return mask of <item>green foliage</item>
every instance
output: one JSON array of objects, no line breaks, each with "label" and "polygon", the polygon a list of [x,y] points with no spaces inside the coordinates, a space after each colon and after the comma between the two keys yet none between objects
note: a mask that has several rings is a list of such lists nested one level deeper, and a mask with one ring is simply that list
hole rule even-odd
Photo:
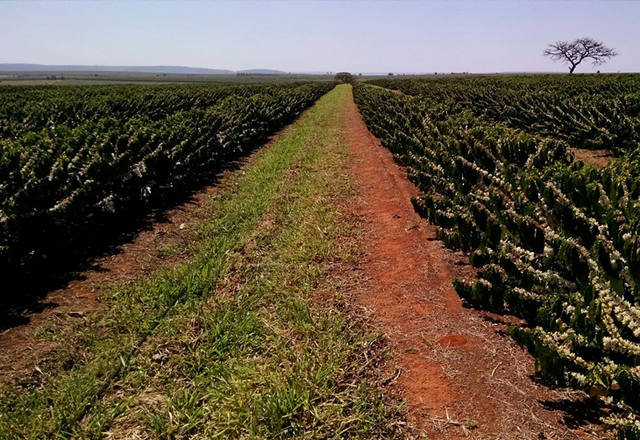
[{"label": "green foliage", "polygon": [[331,82],[302,84],[234,86],[144,87],[124,86],[33,88],[25,87],[0,90],[0,101],[7,104],[0,119],[5,128],[0,144],[0,272],[4,276],[44,265],[64,249],[87,245],[96,231],[141,215],[146,208],[182,192],[232,159],[246,153],[293,119],[334,86]]},{"label": "green foliage", "polygon": [[334,80],[337,82],[342,83],[351,84],[355,82],[355,79],[351,73],[347,72],[339,72],[335,75]]},{"label": "green foliage", "polygon": [[450,79],[435,78],[425,79],[379,79],[368,82],[378,86],[394,89],[423,100],[445,104],[454,111],[471,110],[475,116],[502,123],[511,127],[565,141],[576,148],[609,149],[619,153],[633,150],[640,140],[640,96],[639,92],[640,80],[637,75],[622,74],[618,75],[585,75],[569,78],[558,75],[510,76],[492,76]]}]

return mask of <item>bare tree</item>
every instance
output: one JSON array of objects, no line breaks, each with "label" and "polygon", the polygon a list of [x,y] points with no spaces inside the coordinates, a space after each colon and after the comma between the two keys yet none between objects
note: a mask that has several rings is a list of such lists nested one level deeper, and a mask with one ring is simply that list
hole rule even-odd
[{"label": "bare tree", "polygon": [[560,41],[549,45],[542,55],[550,57],[553,61],[560,61],[569,65],[569,73],[573,73],[576,67],[584,60],[590,59],[594,66],[603,64],[609,59],[618,55],[615,49],[606,47],[603,43],[590,38],[580,38],[572,42]]}]

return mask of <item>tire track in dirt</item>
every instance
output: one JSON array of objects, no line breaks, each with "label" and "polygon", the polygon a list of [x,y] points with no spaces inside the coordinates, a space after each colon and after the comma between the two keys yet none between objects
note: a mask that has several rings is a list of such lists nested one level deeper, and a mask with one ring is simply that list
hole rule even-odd
[{"label": "tire track in dirt", "polygon": [[366,233],[365,258],[359,267],[366,281],[358,287],[355,297],[377,328],[388,336],[401,373],[395,384],[407,403],[409,422],[433,439],[491,438],[506,439],[553,439],[604,438],[596,420],[585,419],[584,394],[562,390],[552,390],[534,382],[534,360],[504,334],[509,318],[464,308],[452,284],[453,277],[473,277],[473,269],[467,265],[464,256],[446,249],[435,238],[435,229],[415,213],[409,198],[420,193],[406,178],[406,171],[394,162],[392,156],[367,129],[354,102],[350,100],[347,105],[347,137],[352,154],[351,170],[355,178],[358,198],[353,207],[354,214],[361,218]]}]

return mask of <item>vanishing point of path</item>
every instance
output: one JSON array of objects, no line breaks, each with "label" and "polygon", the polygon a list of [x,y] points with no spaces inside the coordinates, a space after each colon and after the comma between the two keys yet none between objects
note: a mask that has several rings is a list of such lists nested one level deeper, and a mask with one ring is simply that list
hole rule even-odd
[{"label": "vanishing point of path", "polygon": [[[409,198],[419,193],[363,123],[348,86],[339,86],[214,188],[207,188],[123,248],[119,254],[96,261],[99,270],[83,274],[66,288],[53,293],[48,302],[60,304],[30,317],[30,323],[0,333],[0,382],[20,381],[8,405],[15,414],[0,415],[0,437],[10,431],[14,438],[273,438],[285,436],[311,438],[400,438],[426,435],[430,439],[555,439],[602,438],[585,417],[588,407],[580,403],[581,394],[550,390],[534,381],[534,360],[504,334],[506,318],[464,308],[452,286],[453,276],[474,276],[462,255],[446,250],[435,238],[434,229],[415,214]],[[398,409],[395,396],[403,397],[405,410]],[[401,419],[405,416],[411,428],[407,430]]]}]

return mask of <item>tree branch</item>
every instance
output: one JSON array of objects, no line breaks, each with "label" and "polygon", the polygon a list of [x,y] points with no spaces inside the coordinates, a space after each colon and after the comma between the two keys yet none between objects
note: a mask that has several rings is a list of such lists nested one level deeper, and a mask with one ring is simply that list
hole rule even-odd
[{"label": "tree branch", "polygon": [[618,55],[618,52],[614,49],[606,47],[602,42],[589,38],[579,38],[572,42],[562,41],[558,41],[550,45],[544,50],[543,55],[549,57],[554,61],[560,61],[570,65],[570,73],[572,73],[581,62],[586,59],[591,59],[594,66],[605,63],[609,59]]}]

